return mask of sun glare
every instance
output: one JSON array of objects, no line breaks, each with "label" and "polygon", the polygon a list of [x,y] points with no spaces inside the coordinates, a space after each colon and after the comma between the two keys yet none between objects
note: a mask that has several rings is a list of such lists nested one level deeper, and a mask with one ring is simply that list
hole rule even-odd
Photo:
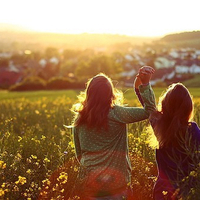
[{"label": "sun glare", "polygon": [[[191,13],[189,13],[191,10],[188,4],[179,0],[175,1],[171,0],[165,1],[154,0],[150,1],[144,0],[139,1],[125,0],[103,0],[99,1],[87,0],[75,0],[71,1],[59,0],[48,0],[38,1],[40,0],[31,1],[21,0],[15,1],[8,0],[1,3],[5,9],[2,9],[0,16],[0,23],[8,23],[20,25],[36,31],[46,32],[67,33],[106,33],[119,34],[143,36],[160,36],[172,32],[192,30],[197,30],[197,24],[194,19],[197,19],[198,11],[198,6],[194,6]],[[191,5],[197,3],[197,0],[191,0]]]}]

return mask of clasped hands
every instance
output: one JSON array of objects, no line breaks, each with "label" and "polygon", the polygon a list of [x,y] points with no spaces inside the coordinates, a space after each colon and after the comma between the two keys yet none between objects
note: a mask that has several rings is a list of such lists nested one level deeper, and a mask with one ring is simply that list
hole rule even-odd
[{"label": "clasped hands", "polygon": [[144,66],[140,68],[138,73],[135,79],[134,83],[134,87],[137,88],[141,85],[148,85],[153,73],[156,71],[151,67],[149,66]]}]

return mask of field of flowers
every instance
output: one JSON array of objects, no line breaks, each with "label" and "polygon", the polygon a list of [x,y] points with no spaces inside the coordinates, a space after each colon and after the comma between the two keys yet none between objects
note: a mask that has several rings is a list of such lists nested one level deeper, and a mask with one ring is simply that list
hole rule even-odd
[{"label": "field of flowers", "polygon": [[[50,91],[11,93],[3,91],[0,92],[0,199],[6,199],[13,200],[20,199],[25,199],[29,200],[34,199],[79,199],[73,195],[73,186],[75,182],[79,167],[74,155],[74,146],[72,140],[71,130],[64,127],[64,124],[69,125],[72,119],[72,114],[70,110],[71,106],[76,100],[76,96],[80,91]],[[148,125],[148,120],[130,125],[129,126],[129,137],[130,155],[133,169],[132,176],[132,184],[135,195],[135,200],[152,200],[152,190],[155,180],[157,171],[156,170],[154,155],[154,149],[150,147],[148,132],[145,130]],[[194,100],[195,102],[195,116],[194,120],[200,125],[200,101],[198,89],[193,90],[195,94]],[[129,90],[125,92],[126,103],[131,106],[140,106],[132,90]],[[162,90],[155,90],[157,98],[160,94]]]}]

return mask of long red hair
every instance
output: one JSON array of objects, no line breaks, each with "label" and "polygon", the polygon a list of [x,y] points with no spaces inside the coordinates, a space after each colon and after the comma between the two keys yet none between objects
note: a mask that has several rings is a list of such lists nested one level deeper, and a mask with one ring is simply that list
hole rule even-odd
[{"label": "long red hair", "polygon": [[154,131],[156,136],[159,143],[159,147],[164,147],[174,145],[175,147],[178,143],[179,138],[183,136],[187,131],[189,122],[193,116],[193,103],[192,98],[188,90],[184,85],[180,83],[178,83],[170,85],[166,92],[159,98],[159,109],[158,107],[159,112],[156,112],[158,113],[152,115],[150,119],[157,118],[157,120],[154,127]]},{"label": "long red hair", "polygon": [[108,114],[110,109],[116,104],[122,104],[123,100],[123,94],[113,86],[112,80],[109,77],[102,73],[100,73],[89,80],[86,85],[86,90],[83,92],[78,96],[79,102],[80,103],[73,105],[72,110],[76,113],[74,121],[74,126],[77,126],[85,124],[88,128],[95,128],[99,129],[102,127],[107,129],[108,127]]}]

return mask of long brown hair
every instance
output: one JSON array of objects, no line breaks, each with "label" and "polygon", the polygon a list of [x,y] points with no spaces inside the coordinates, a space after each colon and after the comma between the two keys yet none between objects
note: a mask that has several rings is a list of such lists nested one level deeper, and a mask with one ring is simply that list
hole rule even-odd
[{"label": "long brown hair", "polygon": [[106,129],[108,128],[108,115],[110,108],[111,108],[116,104],[122,104],[123,100],[123,94],[113,86],[113,84],[110,78],[104,74],[100,73],[89,80],[86,85],[86,90],[79,95],[78,97],[79,103],[73,105],[72,109],[75,113],[74,126],[78,126],[84,124],[89,128],[95,128],[99,129],[102,127]]},{"label": "long brown hair", "polygon": [[170,145],[174,145],[174,146],[178,145],[178,139],[185,134],[186,134],[188,127],[189,122],[193,116],[193,103],[192,98],[188,90],[184,85],[180,83],[178,83],[170,85],[166,92],[159,98],[158,110],[159,112],[151,116],[150,119],[152,118],[152,120],[155,116],[157,117],[157,121],[155,124],[154,131],[156,136],[159,143],[159,147],[165,147]]}]

